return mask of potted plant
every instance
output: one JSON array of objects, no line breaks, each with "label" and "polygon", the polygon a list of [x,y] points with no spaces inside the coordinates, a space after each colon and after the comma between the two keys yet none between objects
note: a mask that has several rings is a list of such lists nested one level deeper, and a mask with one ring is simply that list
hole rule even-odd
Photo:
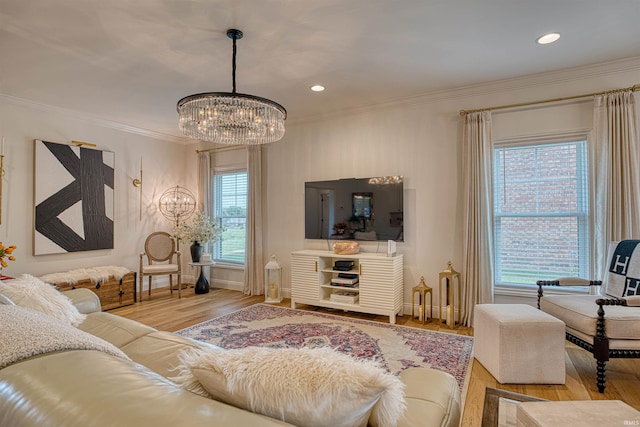
[{"label": "potted plant", "polygon": [[[3,277],[2,272],[3,268],[9,267],[7,261],[15,261],[15,257],[11,255],[16,247],[15,245],[5,247],[0,241],[0,278]],[[4,260],[6,256],[7,260]]]},{"label": "potted plant", "polygon": [[216,222],[211,220],[201,211],[196,211],[193,218],[190,223],[183,222],[175,227],[173,233],[179,240],[187,241],[191,243],[190,251],[193,263],[200,261],[204,248],[202,245],[208,242],[216,242],[220,237],[223,230]]}]

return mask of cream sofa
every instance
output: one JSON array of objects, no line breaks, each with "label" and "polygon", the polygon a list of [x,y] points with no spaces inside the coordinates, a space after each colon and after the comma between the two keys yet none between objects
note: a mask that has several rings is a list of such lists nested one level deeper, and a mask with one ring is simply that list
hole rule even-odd
[{"label": "cream sofa", "polygon": [[[147,326],[135,321],[101,311],[99,298],[88,289],[77,289],[65,292],[82,313],[89,313],[79,329],[110,342],[123,351],[132,361],[121,359],[100,351],[88,350],[72,350],[49,353],[24,359],[0,370],[0,426],[104,426],[135,427],[152,426],[265,426],[288,425],[277,420],[243,410],[184,390],[167,378],[176,374],[170,369],[178,364],[178,354],[181,350],[208,345]],[[399,426],[459,426],[461,414],[460,395],[456,381],[452,376],[436,370],[421,368],[411,368],[402,373],[401,378],[406,386],[407,410]]]}]

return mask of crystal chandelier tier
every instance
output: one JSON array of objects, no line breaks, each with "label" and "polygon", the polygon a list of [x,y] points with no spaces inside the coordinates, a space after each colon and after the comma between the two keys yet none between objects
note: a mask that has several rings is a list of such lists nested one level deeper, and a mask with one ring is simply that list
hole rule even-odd
[{"label": "crystal chandelier tier", "polygon": [[284,122],[287,115],[286,109],[281,105],[271,100],[251,95],[236,92],[236,41],[242,38],[243,34],[240,30],[228,29],[227,36],[233,40],[232,69],[233,92],[212,92],[196,94],[182,98],[177,104],[177,109],[179,116],[179,126],[182,132],[189,137],[221,144],[242,145],[255,145],[275,142],[282,138],[285,132]]}]

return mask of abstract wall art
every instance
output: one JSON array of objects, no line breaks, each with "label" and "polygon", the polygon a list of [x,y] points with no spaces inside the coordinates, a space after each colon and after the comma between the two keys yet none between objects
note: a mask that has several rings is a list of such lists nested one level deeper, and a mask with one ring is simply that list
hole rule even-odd
[{"label": "abstract wall art", "polygon": [[38,255],[108,249],[114,249],[114,173],[115,153],[101,150],[36,140],[35,145],[35,220],[34,255]]}]

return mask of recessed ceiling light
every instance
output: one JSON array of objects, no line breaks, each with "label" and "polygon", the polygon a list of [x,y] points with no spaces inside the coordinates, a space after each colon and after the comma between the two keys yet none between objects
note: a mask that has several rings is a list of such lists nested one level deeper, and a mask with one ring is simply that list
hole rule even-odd
[{"label": "recessed ceiling light", "polygon": [[325,90],[325,87],[321,85],[312,85],[310,89],[315,92],[320,92]]},{"label": "recessed ceiling light", "polygon": [[558,33],[549,33],[539,37],[536,41],[536,43],[541,44],[547,44],[552,43],[556,41],[560,38],[560,34]]}]

